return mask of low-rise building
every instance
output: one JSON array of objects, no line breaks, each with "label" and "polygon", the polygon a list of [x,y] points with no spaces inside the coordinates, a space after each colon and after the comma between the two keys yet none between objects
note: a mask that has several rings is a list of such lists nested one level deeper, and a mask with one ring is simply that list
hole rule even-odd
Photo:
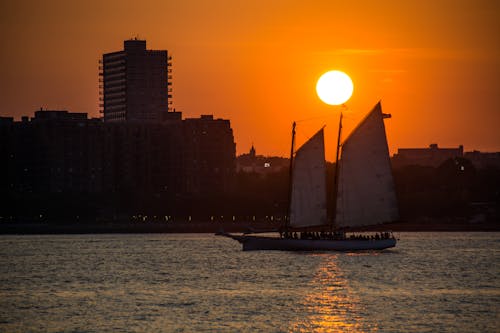
[{"label": "low-rise building", "polygon": [[478,169],[495,168],[500,169],[500,152],[482,152],[474,150],[475,151],[467,152],[464,155],[465,158],[471,161],[474,166]]},{"label": "low-rise building", "polygon": [[86,113],[72,113],[65,110],[39,110],[33,118],[24,117],[19,121],[4,117],[0,121],[0,190],[9,192],[90,193],[118,192],[186,194],[228,191],[235,171],[235,145],[229,120],[215,119],[211,116],[182,120],[180,112],[170,112],[164,122],[104,122],[100,119],[88,119]]},{"label": "low-rise building", "polygon": [[201,194],[220,193],[228,192],[231,188],[235,170],[235,160],[236,148],[232,131],[229,120],[219,119],[214,119],[212,115],[203,115],[199,118],[188,118],[184,120],[183,128],[184,134],[184,150],[186,181],[186,191],[189,193]]},{"label": "low-rise building", "polygon": [[500,168],[500,152],[482,152],[478,151],[464,152],[463,146],[461,145],[457,148],[441,148],[436,144],[432,144],[427,148],[399,148],[397,153],[393,155],[392,160],[393,167],[396,168],[412,165],[434,167],[438,167],[448,159],[464,158],[470,161],[476,169],[495,168]]},{"label": "low-rise building", "polygon": [[463,146],[461,145],[457,148],[441,148],[436,144],[432,144],[427,148],[399,148],[397,153],[393,155],[392,160],[393,167],[397,168],[409,165],[415,165],[424,166],[437,167],[450,158],[454,158],[463,157]]},{"label": "low-rise building", "polygon": [[278,172],[284,169],[289,167],[289,159],[287,158],[272,156],[268,157],[261,155],[257,155],[253,144],[249,152],[249,153],[238,156],[236,160],[237,166],[236,168],[237,172],[251,173],[255,173],[261,175],[265,175]]}]

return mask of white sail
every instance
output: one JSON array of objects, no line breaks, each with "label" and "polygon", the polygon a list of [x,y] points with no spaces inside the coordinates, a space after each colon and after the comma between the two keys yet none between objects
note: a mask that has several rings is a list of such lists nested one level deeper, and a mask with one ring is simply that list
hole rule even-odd
[{"label": "white sail", "polygon": [[327,224],[326,197],[326,177],[323,128],[321,129],[300,148],[297,152],[293,163],[292,186],[290,213],[290,227],[307,227]]},{"label": "white sail", "polygon": [[374,108],[342,144],[342,150],[339,168],[335,223],[337,227],[348,227],[370,225],[398,220],[398,210],[390,161],[383,119],[390,116],[382,114],[380,101]]}]

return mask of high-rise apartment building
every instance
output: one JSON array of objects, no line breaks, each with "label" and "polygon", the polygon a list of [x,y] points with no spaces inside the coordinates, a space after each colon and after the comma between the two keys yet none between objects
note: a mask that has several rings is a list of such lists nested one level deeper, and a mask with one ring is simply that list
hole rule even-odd
[{"label": "high-rise apartment building", "polygon": [[100,62],[100,90],[101,110],[104,115],[104,122],[131,121],[162,121],[168,118],[168,112],[170,107],[171,91],[171,58],[166,50],[146,50],[146,40],[133,39],[124,41],[124,50],[105,54]]}]

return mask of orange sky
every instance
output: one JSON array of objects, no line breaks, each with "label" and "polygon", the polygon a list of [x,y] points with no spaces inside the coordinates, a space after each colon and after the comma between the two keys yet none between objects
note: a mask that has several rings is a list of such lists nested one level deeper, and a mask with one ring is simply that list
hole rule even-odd
[{"label": "orange sky", "polygon": [[354,93],[349,103],[344,125],[347,134],[380,98],[384,111],[394,116],[386,122],[390,150],[394,152],[399,147],[425,147],[432,143],[454,148],[463,143],[465,150],[500,151],[500,6],[500,2],[487,0],[357,1],[242,0],[74,1],[60,0],[26,1],[0,1],[0,26],[3,36],[0,58],[0,116],[30,115],[41,106],[51,109],[63,109],[98,116],[98,60],[103,53],[122,49],[123,40],[136,36],[147,40],[149,49],[166,49],[174,55],[174,106],[188,118],[208,114],[230,119],[234,131],[238,154],[247,152],[253,141],[258,154],[287,156],[289,149],[292,120],[314,119],[298,123],[298,139],[299,145],[323,124],[327,125],[327,160],[333,160],[339,109],[324,104],[316,97],[315,84],[320,75],[327,70],[336,69],[349,73],[354,83]]}]

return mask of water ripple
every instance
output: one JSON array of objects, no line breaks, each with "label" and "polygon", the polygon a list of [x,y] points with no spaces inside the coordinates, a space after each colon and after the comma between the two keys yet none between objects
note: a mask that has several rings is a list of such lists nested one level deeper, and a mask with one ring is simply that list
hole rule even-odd
[{"label": "water ripple", "polygon": [[381,252],[333,253],[242,252],[239,245],[231,240],[207,235],[97,235],[45,236],[0,236],[0,331],[11,332],[232,332],[399,332],[403,331],[422,332],[495,332],[500,326],[499,316],[500,292],[500,233],[403,233],[396,249]]}]

